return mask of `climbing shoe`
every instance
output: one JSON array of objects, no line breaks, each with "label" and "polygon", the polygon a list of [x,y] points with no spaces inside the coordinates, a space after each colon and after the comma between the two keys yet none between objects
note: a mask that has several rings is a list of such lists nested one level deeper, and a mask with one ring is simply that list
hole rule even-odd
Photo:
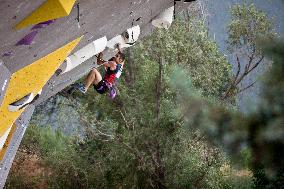
[{"label": "climbing shoe", "polygon": [[86,89],[84,85],[81,83],[76,83],[72,86],[73,88],[78,90],[84,94],[86,93]]}]

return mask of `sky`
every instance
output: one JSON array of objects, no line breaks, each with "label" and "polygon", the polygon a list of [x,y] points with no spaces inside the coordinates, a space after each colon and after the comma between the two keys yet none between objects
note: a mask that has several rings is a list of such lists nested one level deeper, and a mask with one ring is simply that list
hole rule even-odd
[{"label": "sky", "polygon": [[[216,41],[221,51],[225,54],[230,58],[227,48],[226,41],[228,36],[227,33],[227,26],[230,21],[230,7],[235,4],[244,2],[244,0],[201,0],[207,9],[208,19],[208,24],[210,33],[210,37]],[[256,108],[256,104],[260,103],[259,96],[261,87],[260,83],[262,74],[266,69],[267,62],[264,62],[262,66],[261,64],[245,81],[243,86],[257,80],[259,81],[255,86],[249,89],[239,96],[238,100],[239,109],[243,112],[247,112],[252,111]],[[245,2],[250,2],[254,3],[256,7],[266,12],[269,18],[273,19],[275,26],[275,31],[284,39],[284,24],[283,20],[284,16],[284,0],[248,0]],[[235,63],[231,61],[232,65]],[[232,66],[235,67],[235,65]]]}]

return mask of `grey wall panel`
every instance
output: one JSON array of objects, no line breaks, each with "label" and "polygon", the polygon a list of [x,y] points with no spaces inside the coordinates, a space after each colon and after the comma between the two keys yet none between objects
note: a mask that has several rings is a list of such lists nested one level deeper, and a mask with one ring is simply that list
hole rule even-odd
[{"label": "grey wall panel", "polygon": [[[88,44],[88,43],[105,35],[109,38],[121,33],[126,29],[132,26],[132,24],[138,24],[142,26],[150,22],[151,19],[160,12],[172,4],[172,0],[126,0],[122,1],[108,0],[98,0],[94,1],[84,0],[79,0],[80,6],[80,28],[78,28],[78,24],[76,19],[78,14],[76,5],[74,6],[69,16],[58,19],[52,24],[40,30],[34,40],[34,43],[28,46],[15,46],[15,43],[25,36],[31,31],[30,27],[17,31],[13,30],[13,26],[25,17],[23,11],[30,11],[33,9],[18,9],[19,15],[13,20],[14,16],[9,12],[14,11],[11,7],[16,8],[20,3],[20,1],[11,2],[9,7],[1,10],[2,20],[9,20],[0,26],[6,29],[0,31],[1,46],[0,47],[0,54],[9,51],[13,52],[12,56],[3,58],[7,67],[11,72],[15,72],[21,68],[26,66],[50,53],[69,42],[80,36],[84,35],[84,37],[76,48],[75,51]],[[24,7],[38,1],[36,0],[30,0],[29,3],[25,3]],[[135,20],[140,17],[142,18],[138,21]]]},{"label": "grey wall panel", "polygon": [[3,98],[4,98],[7,87],[8,86],[11,74],[9,70],[6,67],[2,61],[1,59],[0,61],[0,105],[2,104]]},{"label": "grey wall panel", "polygon": [[35,106],[31,105],[27,107],[20,117],[16,120],[15,125],[16,123],[16,129],[9,144],[8,148],[0,165],[0,188],[3,188],[13,162],[15,156],[20,144],[25,132],[27,127],[28,127],[30,119],[33,113]]}]

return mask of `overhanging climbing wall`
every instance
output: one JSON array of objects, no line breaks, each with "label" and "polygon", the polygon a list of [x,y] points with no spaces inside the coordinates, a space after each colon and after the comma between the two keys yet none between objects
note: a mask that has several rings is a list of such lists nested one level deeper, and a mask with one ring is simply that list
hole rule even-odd
[{"label": "overhanging climbing wall", "polygon": [[0,187],[3,188],[10,167],[35,106],[61,90],[87,73],[91,68],[95,66],[94,55],[103,50],[106,54],[106,58],[111,57],[115,52],[113,47],[116,42],[120,42],[126,47],[131,47],[135,42],[155,29],[151,23],[156,17],[163,21],[164,11],[173,6],[173,0],[125,0],[121,1],[99,0],[94,1],[78,0],[15,0],[11,1],[5,0],[0,3],[0,104]]},{"label": "overhanging climbing wall", "polygon": [[14,158],[16,154],[18,148],[23,137],[27,127],[28,127],[29,121],[31,117],[34,110],[34,106],[32,105],[28,107],[27,107],[21,116],[13,123],[13,127],[9,135],[4,147],[1,152],[0,154],[2,159],[1,161],[0,168],[0,188],[3,188],[11,166]]},{"label": "overhanging climbing wall", "polygon": [[[20,115],[24,110],[24,108],[20,109],[17,111],[13,112],[9,109],[9,105],[29,94],[38,94],[60,65],[79,42],[81,38],[78,38],[57,50],[25,67],[12,74],[9,81],[5,95],[1,104],[0,111],[0,118],[1,116],[0,125],[0,135],[5,137],[6,131],[10,129],[15,121]],[[0,136],[0,142],[2,140]]]}]

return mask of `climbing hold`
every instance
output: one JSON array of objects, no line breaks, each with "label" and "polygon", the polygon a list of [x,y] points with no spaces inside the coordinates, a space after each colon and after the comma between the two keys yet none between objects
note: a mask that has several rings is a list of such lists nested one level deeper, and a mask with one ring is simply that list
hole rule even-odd
[{"label": "climbing hold", "polygon": [[54,20],[50,20],[43,22],[40,23],[35,25],[32,29],[32,30],[36,29],[40,29],[45,27],[55,22],[55,18]]},{"label": "climbing hold", "polygon": [[58,76],[64,71],[62,69],[58,69],[55,71],[55,75]]},{"label": "climbing hold", "polygon": [[122,34],[124,36],[125,40],[125,41],[127,44],[130,43],[134,43],[138,40],[140,33],[140,26],[139,25],[135,26],[126,30],[127,31]]},{"label": "climbing hold", "polygon": [[126,48],[131,47],[131,45],[126,43],[125,40],[125,38],[121,35],[117,35],[119,36],[116,36],[111,39],[107,42],[107,47],[111,49],[116,49],[116,45],[119,43],[121,48]]},{"label": "climbing hold", "polygon": [[[67,57],[64,63],[65,68],[63,68],[61,72],[60,74],[66,73],[92,57],[97,54],[101,52],[106,48],[107,44],[107,40],[106,36],[103,37],[98,39],[90,43],[84,47],[73,54]],[[57,73],[59,73],[60,72],[59,69]]]},{"label": "climbing hold", "polygon": [[108,41],[107,46],[108,48],[112,49],[116,49],[116,44],[118,44],[119,43],[121,48],[126,48],[130,47],[135,44],[135,43],[138,39],[140,35],[140,26],[138,25],[136,26],[135,26],[126,30],[122,35],[119,35],[115,37]]},{"label": "climbing hold", "polygon": [[13,103],[12,103],[8,106],[8,110],[11,112],[15,112],[21,109],[33,101],[34,97],[33,93],[31,93],[27,95]]},{"label": "climbing hold", "polygon": [[143,17],[140,17],[136,19],[137,22],[141,20],[140,19]]},{"label": "climbing hold", "polygon": [[77,25],[78,23],[78,28],[80,28],[80,7],[78,2],[77,7],[77,23],[78,21]]},{"label": "climbing hold", "polygon": [[16,46],[23,45],[30,45],[33,41],[38,32],[39,31],[34,30],[36,31],[33,31],[30,33],[26,35],[26,36],[16,43]]},{"label": "climbing hold", "polygon": [[4,53],[3,52],[2,57],[4,57],[10,56],[14,53],[11,51],[9,51]]},{"label": "climbing hold", "polygon": [[21,29],[30,25],[32,25],[51,20],[58,18],[67,16],[69,15],[76,0],[48,0],[45,2],[38,8],[28,16],[19,23],[17,24],[15,28],[17,29]]},{"label": "climbing hold", "polygon": [[172,6],[161,13],[156,17],[153,19],[151,23],[156,27],[160,28],[169,29],[169,27],[170,27],[173,20],[174,10],[174,6]]}]

